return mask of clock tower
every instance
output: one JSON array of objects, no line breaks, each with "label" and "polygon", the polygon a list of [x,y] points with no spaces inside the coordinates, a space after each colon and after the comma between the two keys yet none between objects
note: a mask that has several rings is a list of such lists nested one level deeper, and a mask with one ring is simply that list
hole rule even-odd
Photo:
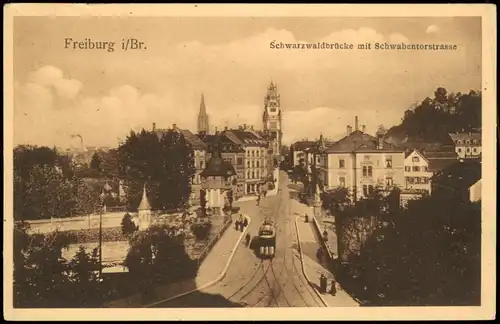
[{"label": "clock tower", "polygon": [[281,161],[281,157],[282,129],[282,118],[280,106],[280,96],[278,92],[277,85],[271,82],[267,89],[267,93],[264,100],[264,105],[263,122],[264,130],[268,135],[272,142],[272,148],[274,157],[274,161],[277,166]]}]

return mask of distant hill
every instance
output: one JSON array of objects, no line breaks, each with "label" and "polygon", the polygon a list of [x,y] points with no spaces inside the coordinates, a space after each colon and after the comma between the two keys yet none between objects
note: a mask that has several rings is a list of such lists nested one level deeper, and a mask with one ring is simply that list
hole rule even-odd
[{"label": "distant hill", "polygon": [[423,101],[412,108],[405,111],[401,124],[390,128],[386,134],[386,141],[396,144],[406,142],[445,143],[449,141],[448,133],[455,132],[481,132],[481,117],[482,109],[481,92],[472,90],[468,94],[456,93],[449,93],[443,88],[437,88],[434,94],[434,98],[427,97]]}]

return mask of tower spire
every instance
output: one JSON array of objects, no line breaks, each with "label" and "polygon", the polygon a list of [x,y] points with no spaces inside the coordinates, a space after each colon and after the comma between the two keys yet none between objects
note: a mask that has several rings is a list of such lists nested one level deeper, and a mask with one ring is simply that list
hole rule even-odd
[{"label": "tower spire", "polygon": [[146,184],[144,184],[143,190],[143,194],[141,202],[138,208],[138,210],[150,210],[151,208],[150,204],[147,197],[146,190]]},{"label": "tower spire", "polygon": [[207,114],[206,109],[204,97],[204,95],[202,92],[201,97],[200,108],[198,116],[198,133],[202,134],[204,133],[205,134],[209,133],[209,118]]}]

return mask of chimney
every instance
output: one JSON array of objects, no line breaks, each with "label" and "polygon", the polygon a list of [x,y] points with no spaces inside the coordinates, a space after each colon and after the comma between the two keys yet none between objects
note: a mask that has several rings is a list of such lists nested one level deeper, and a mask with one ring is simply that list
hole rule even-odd
[{"label": "chimney", "polygon": [[174,123],[172,127],[172,129],[175,129],[173,130],[177,129],[177,127],[175,123]]},{"label": "chimney", "polygon": [[355,131],[358,131],[359,130],[358,125],[358,116],[355,116]]},{"label": "chimney", "polygon": [[352,127],[349,125],[347,125],[346,131],[346,135],[349,136],[352,132]]},{"label": "chimney", "polygon": [[227,125],[226,127],[225,125],[224,130],[227,131],[228,129]]},{"label": "chimney", "polygon": [[152,131],[154,132],[156,129],[156,123],[153,123],[152,126]]},{"label": "chimney", "polygon": [[366,130],[366,125],[362,125],[361,128],[361,130],[364,134]]}]

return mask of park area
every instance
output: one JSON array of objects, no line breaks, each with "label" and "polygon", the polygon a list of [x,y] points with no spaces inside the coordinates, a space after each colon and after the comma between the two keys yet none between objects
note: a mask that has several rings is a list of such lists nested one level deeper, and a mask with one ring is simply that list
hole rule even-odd
[{"label": "park area", "polygon": [[[62,253],[62,257],[67,260],[71,260],[77,252],[80,246],[83,246],[87,252],[91,252],[94,248],[98,248],[99,244],[99,215],[89,215],[86,216],[38,221],[27,221],[30,225],[30,232],[44,234],[52,232],[56,230],[62,232],[69,232],[73,240],[68,249],[63,249]],[[129,244],[127,236],[122,233],[121,222],[125,212],[117,212],[113,213],[102,214],[102,253],[103,273],[127,272],[127,270],[122,264],[128,252]],[[208,231],[208,235],[201,237],[196,237],[190,229],[192,225],[199,219],[198,210],[183,220],[182,213],[161,214],[153,215],[152,224],[166,224],[174,226],[184,227],[182,223],[187,224],[188,230],[184,242],[187,253],[191,259],[197,260],[211,242],[221,230],[228,218],[216,213],[210,216],[211,226]]]}]

